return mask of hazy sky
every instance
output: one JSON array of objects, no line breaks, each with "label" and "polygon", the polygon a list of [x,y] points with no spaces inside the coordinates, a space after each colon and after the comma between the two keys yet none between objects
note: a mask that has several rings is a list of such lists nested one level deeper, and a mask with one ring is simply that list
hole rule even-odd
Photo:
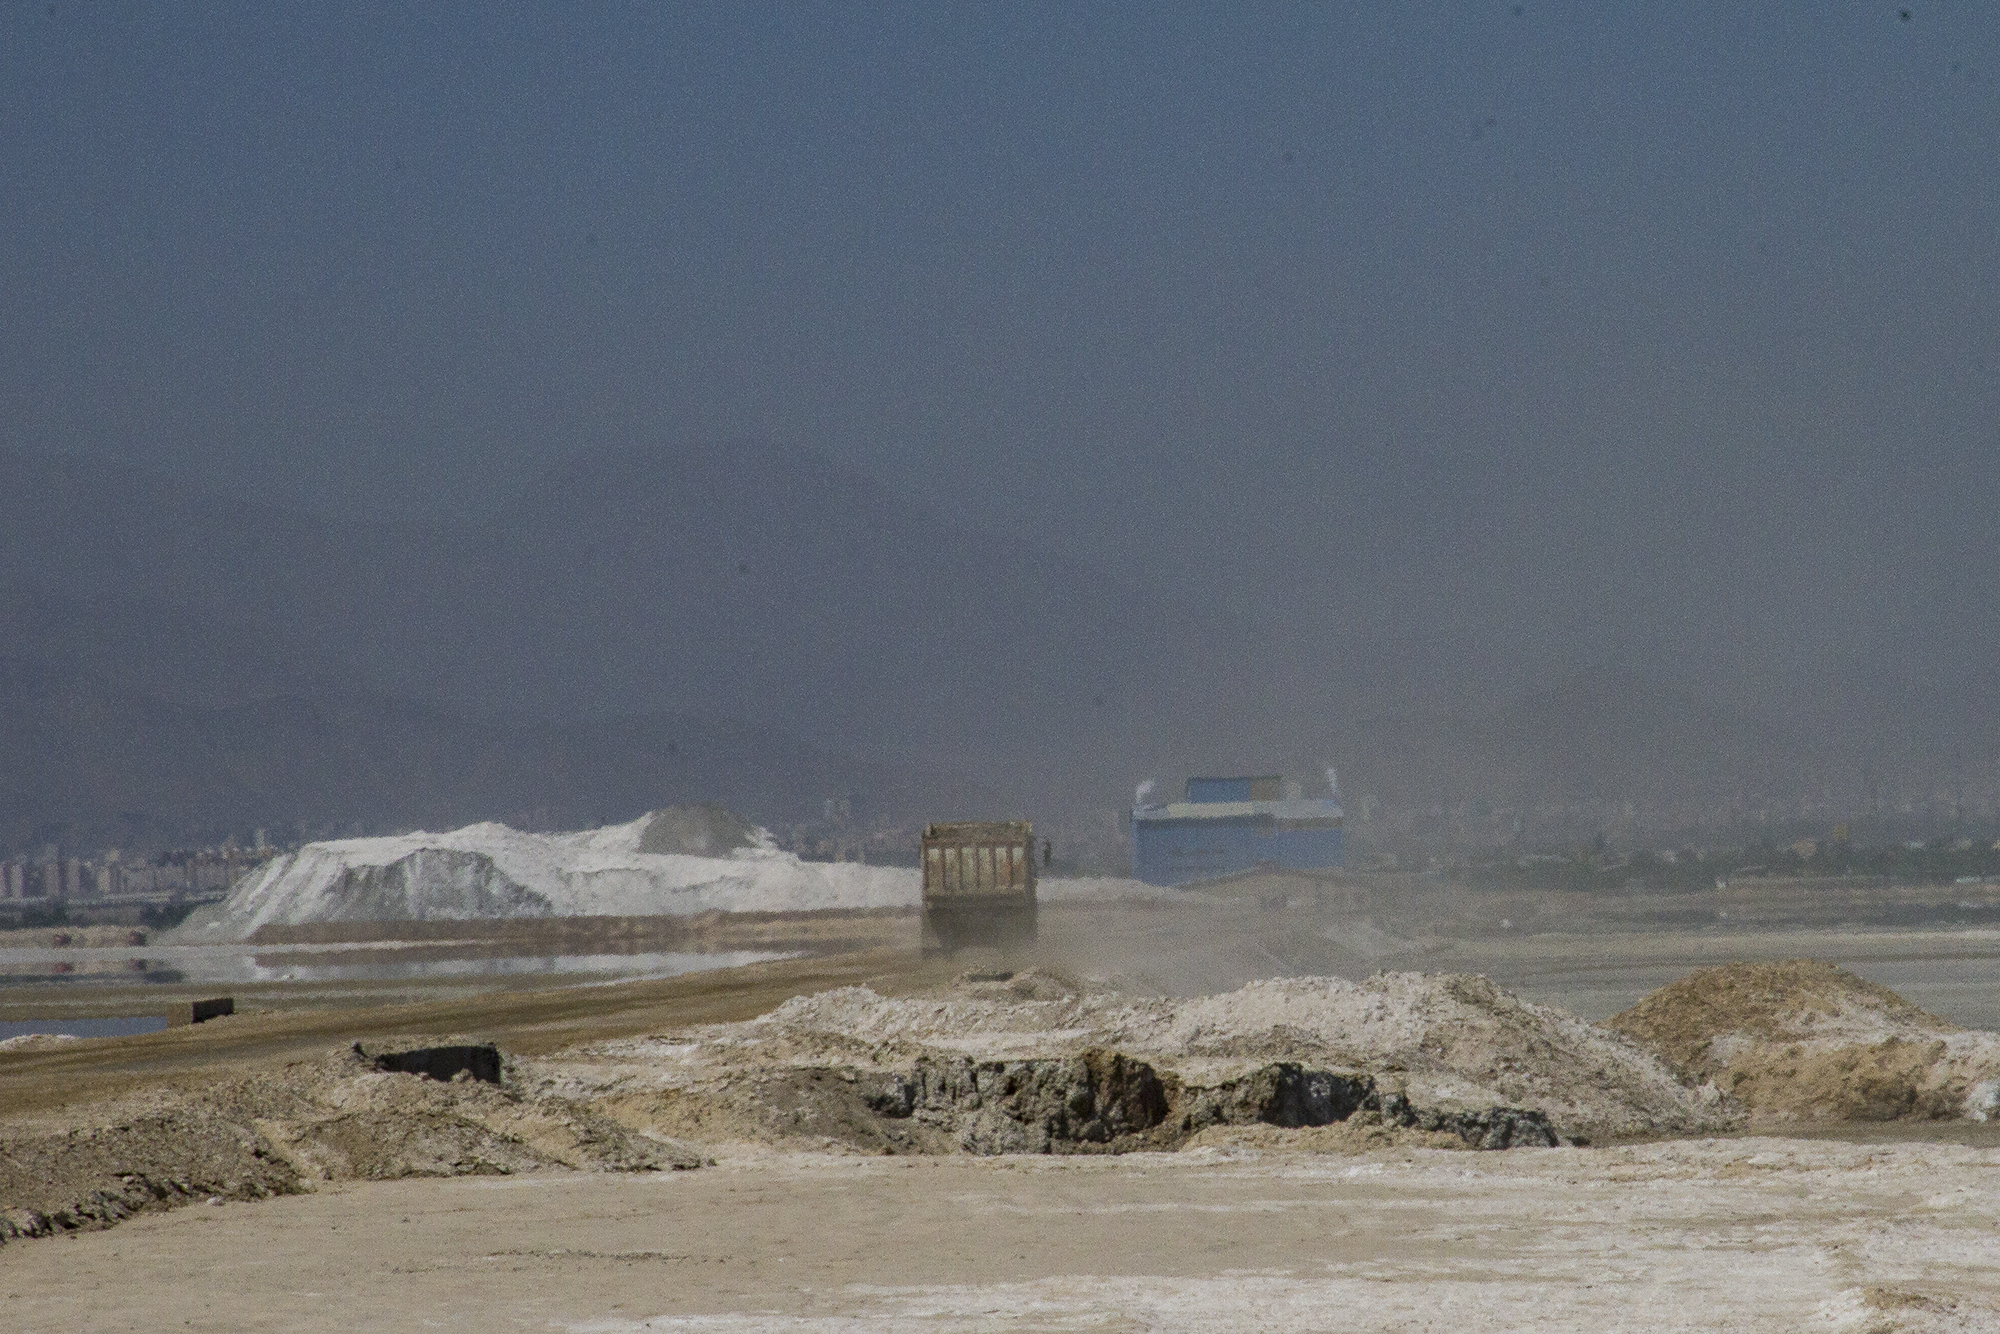
[{"label": "hazy sky", "polygon": [[826,451],[918,501],[1009,522],[1115,576],[1242,602],[1273,626],[1273,650],[1339,663],[1361,690],[1461,662],[1467,689],[1502,688],[1598,655],[1633,655],[1767,701],[1894,663],[1915,637],[1947,663],[1991,648],[2000,490],[2000,18],[1976,3],[1455,5],[858,7],[84,6],[57,0],[0,15],[0,434],[19,445],[118,455],[339,508],[480,513],[574,448],[652,440],[689,450],[751,434]]}]

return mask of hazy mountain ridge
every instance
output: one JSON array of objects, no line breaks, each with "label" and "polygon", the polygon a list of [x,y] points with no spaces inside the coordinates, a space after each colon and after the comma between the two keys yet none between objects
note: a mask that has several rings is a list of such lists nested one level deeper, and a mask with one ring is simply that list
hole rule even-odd
[{"label": "hazy mountain ridge", "polygon": [[1687,685],[1622,667],[1599,665],[1579,670],[1539,689],[1439,714],[1369,719],[1357,724],[1350,743],[1359,754],[1350,771],[1352,793],[1370,792],[1399,806],[1477,802],[1520,808],[1632,802],[1654,809],[1717,809],[1739,800],[1798,794],[1840,767],[1841,757],[1823,743],[1774,718],[1707,700]]},{"label": "hazy mountain ridge", "polygon": [[770,729],[682,712],[548,721],[484,717],[367,688],[306,663],[279,635],[244,622],[113,598],[93,601],[17,591],[0,595],[0,846],[187,843],[251,830],[342,834],[457,825],[489,817],[536,825],[585,824],[675,802],[722,801],[763,821],[785,823],[816,818],[827,796],[850,799],[860,820],[915,821],[941,801],[971,813],[997,812],[999,801],[977,784],[917,766],[859,760]]},{"label": "hazy mountain ridge", "polygon": [[[579,453],[502,511],[457,525],[339,519],[230,498],[114,463],[0,451],[0,655],[9,660],[1,822],[13,839],[65,820],[108,830],[134,811],[163,828],[301,823],[342,832],[501,819],[587,823],[677,801],[722,800],[770,822],[812,813],[824,796],[859,795],[876,816],[901,820],[1003,808],[1061,825],[1121,807],[1136,777],[1196,769],[1343,766],[1348,790],[1400,803],[1620,801],[1693,806],[1848,782],[1874,738],[1907,735],[1907,701],[1888,687],[1880,714],[1821,728],[1734,708],[1638,666],[1586,666],[1544,688],[1468,707],[1350,717],[1339,680],[1271,647],[1251,622],[1116,584],[982,525],[978,497],[940,494],[931,506],[900,501],[869,478],[811,455],[739,443],[715,449],[630,448]],[[1986,745],[1977,733],[1935,726],[1917,746]],[[1994,691],[1976,680],[1962,692],[1932,691],[1969,708]]]},{"label": "hazy mountain ridge", "polygon": [[537,827],[584,825],[632,815],[653,805],[715,801],[772,824],[814,819],[827,796],[855,799],[855,819],[915,822],[941,804],[969,814],[1000,814],[998,798],[946,774],[855,760],[768,730],[685,715],[657,714],[579,723],[498,724],[379,694],[255,698],[222,707],[143,695],[106,681],[0,656],[0,845],[24,849],[50,840],[85,846],[206,841],[263,826],[281,834],[344,835],[413,828],[451,828],[489,817]]},{"label": "hazy mountain ridge", "polygon": [[176,604],[219,617],[248,617],[298,647],[316,674],[481,715],[526,721],[667,711],[752,719],[830,748],[909,754],[933,766],[970,766],[981,783],[1022,793],[1054,788],[1067,798],[1125,781],[1126,755],[1212,733],[1269,731],[1248,717],[1262,702],[1248,695],[1232,717],[1195,709],[1246,633],[1225,614],[1183,607],[1107,583],[992,530],[976,497],[942,496],[935,512],[897,501],[869,480],[810,456],[743,444],[710,450],[619,449],[581,454],[552,473],[507,511],[464,526],[365,523],[232,502],[110,463],[0,459],[23,482],[0,501],[0,575],[9,583],[90,603]]}]

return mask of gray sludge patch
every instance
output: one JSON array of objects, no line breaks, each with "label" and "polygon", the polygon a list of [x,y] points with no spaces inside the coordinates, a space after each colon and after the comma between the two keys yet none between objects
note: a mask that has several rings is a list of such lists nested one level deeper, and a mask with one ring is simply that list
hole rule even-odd
[{"label": "gray sludge patch", "polygon": [[1288,1128],[1319,1126],[1344,1121],[1359,1110],[1379,1110],[1373,1081],[1364,1077],[1308,1069],[1292,1061],[1267,1065],[1240,1079],[1227,1081],[1214,1086],[1188,1088],[1180,1112],[1183,1131],[1190,1134],[1214,1125],[1268,1124]]},{"label": "gray sludge patch", "polygon": [[1386,1122],[1409,1128],[1458,1134],[1471,1148],[1497,1150],[1518,1147],[1557,1147],[1562,1141],[1543,1113],[1531,1109],[1496,1107],[1475,1111],[1446,1112],[1413,1107],[1402,1094],[1381,1095],[1378,1106]]},{"label": "gray sludge patch", "polygon": [[1541,1112],[1507,1107],[1451,1112],[1414,1107],[1402,1093],[1382,1094],[1371,1077],[1311,1069],[1282,1061],[1212,1086],[1188,1086],[1172,1074],[1163,1078],[1149,1063],[1116,1051],[1096,1047],[1069,1058],[981,1061],[962,1056],[924,1056],[907,1075],[895,1074],[866,1100],[878,1117],[915,1120],[949,1133],[961,1151],[985,1155],[1008,1153],[1092,1153],[1171,1148],[1210,1126],[1263,1124],[1292,1128],[1329,1125],[1366,1110],[1390,1125],[1455,1134],[1477,1150],[1559,1145],[1559,1137]]},{"label": "gray sludge patch", "polygon": [[967,1057],[923,1056],[909,1076],[894,1076],[870,1104],[880,1114],[950,1124],[962,1149],[974,1154],[1080,1152],[1139,1146],[1130,1141],[1162,1124],[1170,1110],[1166,1087],[1150,1065],[1112,1050],[1094,1048],[1071,1058],[980,1062]]}]

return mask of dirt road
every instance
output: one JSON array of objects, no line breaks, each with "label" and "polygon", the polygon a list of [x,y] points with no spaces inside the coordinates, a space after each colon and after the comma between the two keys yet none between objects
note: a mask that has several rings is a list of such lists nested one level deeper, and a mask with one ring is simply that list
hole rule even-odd
[{"label": "dirt road", "polygon": [[12,1328],[43,1330],[321,1331],[549,1329],[583,1331],[1293,1330],[1608,1331],[1964,1331],[2000,1328],[2000,1149],[1752,1139],[1483,1154],[1407,1150],[1358,1158],[1237,1149],[1103,1159],[872,1159],[779,1155],[734,1158],[702,1171],[640,1175],[573,1173],[379,1183],[143,1218],[118,1229],[0,1250],[0,1291]]},{"label": "dirt road", "polygon": [[346,1043],[405,1033],[464,1034],[499,1043],[512,1054],[537,1054],[581,1042],[658,1031],[686,1024],[746,1019],[769,1010],[789,997],[845,985],[869,985],[890,995],[947,981],[956,969],[950,962],[921,960],[912,952],[887,950],[771,963],[661,980],[543,991],[511,990],[414,1005],[275,1010],[121,1039],[107,1039],[0,1055],[0,1114],[9,1120],[122,1097],[156,1086],[198,1084],[247,1067],[272,1065]]}]

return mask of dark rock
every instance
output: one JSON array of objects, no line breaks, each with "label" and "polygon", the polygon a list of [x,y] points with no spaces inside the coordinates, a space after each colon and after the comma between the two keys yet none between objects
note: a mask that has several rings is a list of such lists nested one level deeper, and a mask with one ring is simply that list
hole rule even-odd
[{"label": "dark rock", "polygon": [[1176,1124],[1187,1134],[1214,1125],[1244,1125],[1261,1123],[1290,1128],[1325,1125],[1345,1120],[1356,1111],[1373,1105],[1377,1093],[1372,1079],[1308,1069],[1293,1062],[1269,1064],[1241,1078],[1212,1086],[1186,1088],[1180,1100]]},{"label": "dark rock", "polygon": [[928,1056],[920,1058],[909,1077],[897,1076],[870,1098],[870,1106],[884,1116],[914,1116],[956,1124],[959,1147],[977,1154],[1086,1151],[1140,1135],[1160,1125],[1169,1111],[1165,1086],[1150,1065],[1115,1051],[1096,1048],[1066,1059],[979,1062],[967,1057]]},{"label": "dark rock", "polygon": [[899,1119],[909,1117],[914,1109],[917,1087],[914,1076],[907,1077],[893,1074],[878,1090],[867,1095],[866,1100],[869,1109],[881,1116]]},{"label": "dark rock", "polygon": [[861,1096],[869,1113],[888,1119],[914,1119],[944,1134],[963,1151],[979,1154],[1097,1152],[1170,1147],[1208,1126],[1265,1124],[1293,1128],[1344,1122],[1357,1112],[1379,1113],[1384,1124],[1454,1134],[1478,1150],[1557,1145],[1561,1142],[1542,1112],[1507,1107],[1451,1112],[1414,1107],[1403,1093],[1380,1093],[1372,1077],[1311,1069],[1292,1062],[1274,1062],[1239,1078],[1208,1086],[1182,1086],[1174,1079],[1163,1080],[1148,1063],[1115,1051],[1097,1047],[1071,1058],[984,1062],[965,1056],[924,1055],[907,1075],[897,1074]]},{"label": "dark rock", "polygon": [[1380,1109],[1385,1121],[1405,1127],[1456,1134],[1474,1149],[1498,1150],[1516,1147],[1557,1147],[1561,1141],[1543,1113],[1521,1108],[1495,1107],[1479,1111],[1446,1112],[1415,1108],[1401,1093],[1381,1096]]},{"label": "dark rock", "polygon": [[496,1046],[487,1044],[428,1047],[381,1053],[369,1058],[357,1042],[354,1049],[356,1055],[371,1060],[375,1071],[408,1073],[448,1082],[462,1073],[477,1081],[499,1085],[502,1079],[502,1057]]}]

